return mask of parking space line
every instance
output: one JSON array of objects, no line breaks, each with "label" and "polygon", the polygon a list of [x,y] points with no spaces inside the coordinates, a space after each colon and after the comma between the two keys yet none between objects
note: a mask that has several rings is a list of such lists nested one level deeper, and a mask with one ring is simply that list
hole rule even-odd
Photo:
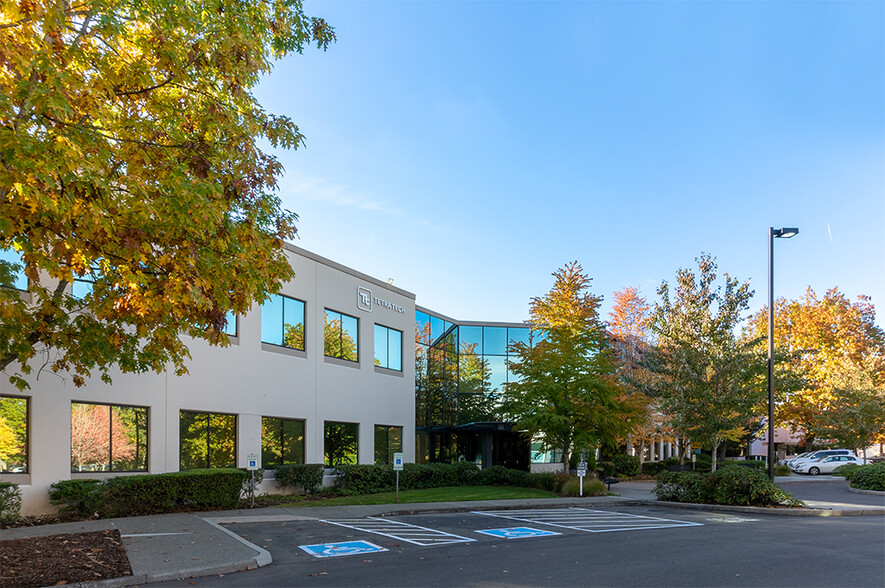
[{"label": "parking space line", "polygon": [[380,535],[420,546],[441,545],[470,542],[476,541],[475,539],[464,537],[441,531],[407,523],[373,517],[357,519],[324,519],[320,521],[356,530]]},{"label": "parking space line", "polygon": [[630,531],[682,527],[703,526],[703,524],[642,515],[578,508],[566,509],[540,509],[488,512],[476,511],[472,513],[482,515],[545,525],[587,532],[596,533],[619,531]]}]

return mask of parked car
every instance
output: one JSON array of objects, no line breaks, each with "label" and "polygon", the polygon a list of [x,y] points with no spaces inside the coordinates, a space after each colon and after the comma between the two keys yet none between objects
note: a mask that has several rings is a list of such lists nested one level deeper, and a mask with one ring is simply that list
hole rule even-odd
[{"label": "parked car", "polygon": [[790,465],[794,461],[811,455],[814,452],[806,452],[796,455],[789,456],[784,459],[778,461],[776,465]]},{"label": "parked car", "polygon": [[813,461],[832,456],[841,455],[855,457],[855,453],[851,450],[847,449],[829,449],[827,450],[820,450],[812,452],[808,455],[802,458],[797,458],[790,463],[790,468],[794,471],[799,472],[798,468],[804,463]]},{"label": "parked car", "polygon": [[839,466],[851,463],[858,465],[865,465],[865,460],[851,455],[832,455],[809,461],[802,461],[794,471],[798,473],[807,473],[811,475],[826,474],[831,473]]}]

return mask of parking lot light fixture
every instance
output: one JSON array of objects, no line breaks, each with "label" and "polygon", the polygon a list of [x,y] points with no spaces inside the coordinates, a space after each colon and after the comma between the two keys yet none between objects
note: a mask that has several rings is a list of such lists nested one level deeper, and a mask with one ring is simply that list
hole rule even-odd
[{"label": "parking lot light fixture", "polygon": [[774,238],[790,238],[798,234],[799,229],[794,227],[776,229],[770,226],[769,233],[769,269],[768,330],[767,336],[768,342],[768,359],[767,363],[768,373],[768,453],[767,457],[769,478],[774,481],[774,389],[773,366],[774,336],[774,253]]}]

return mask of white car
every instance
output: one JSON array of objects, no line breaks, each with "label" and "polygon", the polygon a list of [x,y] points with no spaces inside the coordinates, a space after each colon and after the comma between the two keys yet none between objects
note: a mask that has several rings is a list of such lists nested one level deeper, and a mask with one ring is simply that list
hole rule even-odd
[{"label": "white car", "polygon": [[826,474],[832,473],[836,468],[842,465],[849,464],[864,465],[866,460],[850,455],[832,455],[827,457],[823,457],[812,461],[804,461],[798,464],[794,471],[798,473],[807,473],[811,475]]},{"label": "white car", "polygon": [[809,456],[814,452],[805,452],[797,455],[790,456],[777,462],[777,465],[784,465],[791,466],[792,462]]},{"label": "white car", "polygon": [[845,456],[855,457],[854,451],[847,449],[828,449],[826,450],[820,450],[812,452],[804,457],[794,459],[789,465],[794,472],[798,472],[800,467],[803,463],[815,461],[827,457],[840,455]]}]

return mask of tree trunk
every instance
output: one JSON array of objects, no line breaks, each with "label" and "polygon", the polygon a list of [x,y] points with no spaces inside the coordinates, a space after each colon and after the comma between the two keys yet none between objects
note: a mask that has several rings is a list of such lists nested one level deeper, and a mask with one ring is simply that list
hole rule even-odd
[{"label": "tree trunk", "polygon": [[712,453],[712,457],[711,472],[715,472],[717,468],[717,462],[719,443],[716,443],[713,447]]},{"label": "tree trunk", "polygon": [[685,456],[686,450],[685,452],[686,445],[684,437],[677,437],[677,446],[679,453],[679,460],[680,466],[684,466],[685,462]]},{"label": "tree trunk", "polygon": [[570,460],[570,447],[566,445],[562,447],[563,460],[564,468],[564,472],[567,476],[570,472],[569,464]]},{"label": "tree trunk", "polygon": [[640,459],[640,466],[645,463],[645,456],[646,442],[644,438],[641,442],[640,447],[639,455]]}]

